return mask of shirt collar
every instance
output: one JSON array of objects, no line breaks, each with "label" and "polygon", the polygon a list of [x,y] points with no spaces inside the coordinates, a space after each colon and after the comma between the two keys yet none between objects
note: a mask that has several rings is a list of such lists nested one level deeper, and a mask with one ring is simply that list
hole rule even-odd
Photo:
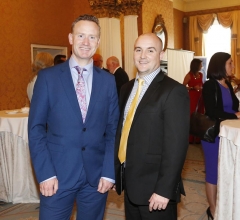
[{"label": "shirt collar", "polygon": [[113,75],[117,70],[118,69],[121,67],[119,66],[114,70]]},{"label": "shirt collar", "polygon": [[[156,69],[156,70],[149,74],[144,76],[145,77],[140,77],[144,79],[144,83],[147,83],[145,84],[150,85],[153,80],[160,71],[160,67]],[[139,74],[137,73],[135,81],[136,80],[139,78]]]},{"label": "shirt collar", "polygon": [[[83,68],[87,69],[88,74],[89,73],[91,73],[91,71],[89,71],[93,69],[93,60],[91,60],[91,62],[85,66],[82,67],[81,65],[80,67],[76,61],[73,57],[72,55],[69,60],[69,64],[71,71],[76,66],[78,66],[81,68],[85,67]],[[86,71],[84,71],[83,74],[87,72]]]}]

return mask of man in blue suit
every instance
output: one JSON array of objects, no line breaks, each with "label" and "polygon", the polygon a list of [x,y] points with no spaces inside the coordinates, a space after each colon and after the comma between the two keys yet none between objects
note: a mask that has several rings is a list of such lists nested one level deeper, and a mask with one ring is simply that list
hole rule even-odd
[{"label": "man in blue suit", "polygon": [[[90,15],[82,15],[75,20],[72,25],[72,31],[69,35],[69,41],[72,46],[72,55],[69,60],[61,64],[45,69],[39,73],[34,89],[28,123],[30,152],[36,176],[40,186],[40,220],[44,220],[49,219],[53,220],[70,219],[71,214],[74,202],[76,201],[77,207],[77,219],[90,220],[99,220],[103,219],[107,196],[109,189],[111,189],[115,181],[114,168],[114,146],[116,129],[119,116],[118,100],[116,86],[114,76],[93,65],[92,57],[99,45],[100,39],[100,26],[97,18]],[[81,82],[81,95],[77,95],[76,91],[79,81],[79,69],[84,71],[80,75],[84,78]],[[82,106],[83,98],[85,103],[84,107]]]}]

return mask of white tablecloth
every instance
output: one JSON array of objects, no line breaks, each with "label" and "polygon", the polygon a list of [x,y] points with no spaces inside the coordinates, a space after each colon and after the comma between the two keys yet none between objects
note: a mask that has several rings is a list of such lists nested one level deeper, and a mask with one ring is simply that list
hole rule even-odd
[{"label": "white tablecloth", "polygon": [[215,213],[215,220],[240,220],[240,120],[227,120],[222,122],[220,128],[220,144],[219,149],[218,172],[217,197],[217,205]]},{"label": "white tablecloth", "polygon": [[10,202],[17,203],[35,203],[39,202],[39,196],[38,185],[36,181],[34,176],[30,158],[28,143],[27,127],[28,119],[28,114],[19,113],[13,114],[6,114],[5,111],[0,111],[0,201]]}]

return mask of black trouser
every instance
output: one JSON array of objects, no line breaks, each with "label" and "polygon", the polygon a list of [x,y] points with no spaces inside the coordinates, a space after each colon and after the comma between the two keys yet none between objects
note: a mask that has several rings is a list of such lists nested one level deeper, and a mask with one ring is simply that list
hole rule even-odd
[{"label": "black trouser", "polygon": [[123,171],[122,176],[124,192],[124,198],[125,212],[126,220],[177,220],[177,203],[172,201],[168,204],[165,210],[153,210],[151,213],[149,210],[149,206],[147,205],[137,205],[133,203],[129,200],[125,183],[125,167],[121,170]]}]

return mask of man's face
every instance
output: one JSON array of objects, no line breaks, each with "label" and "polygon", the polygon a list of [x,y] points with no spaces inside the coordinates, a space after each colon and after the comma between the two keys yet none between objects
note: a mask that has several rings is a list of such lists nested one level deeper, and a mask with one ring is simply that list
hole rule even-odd
[{"label": "man's face", "polygon": [[110,60],[108,59],[106,62],[107,70],[108,68],[109,72],[113,74],[116,67],[114,63]]},{"label": "man's face", "polygon": [[82,65],[86,65],[90,62],[92,57],[96,51],[99,45],[100,39],[99,32],[99,28],[96,23],[95,23],[91,21],[86,21],[82,20],[78,22],[77,22],[74,27],[73,31],[74,32],[69,34],[69,42],[72,46],[72,54],[78,63],[81,63]]},{"label": "man's face", "polygon": [[146,34],[141,36],[136,40],[134,50],[134,62],[140,76],[144,76],[149,74],[156,70],[160,65],[160,61],[163,55],[161,42],[155,34]]},{"label": "man's face", "polygon": [[97,54],[96,53],[93,57],[93,59],[94,65],[100,68],[102,68],[102,64],[103,62],[102,57],[101,57]]}]

